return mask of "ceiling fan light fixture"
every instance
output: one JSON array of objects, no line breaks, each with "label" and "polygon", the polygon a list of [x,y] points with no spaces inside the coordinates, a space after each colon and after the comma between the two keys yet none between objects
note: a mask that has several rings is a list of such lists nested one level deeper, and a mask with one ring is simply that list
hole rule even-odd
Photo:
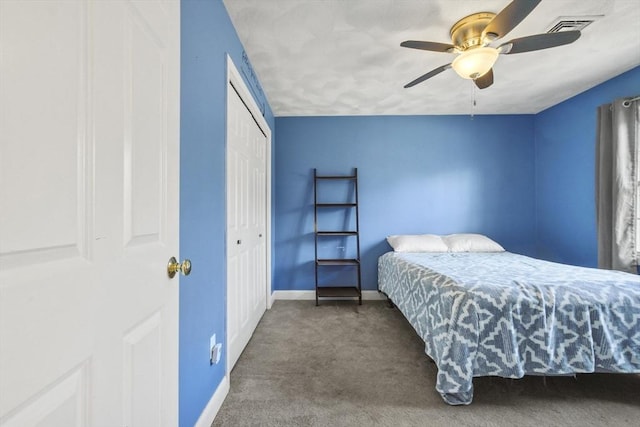
[{"label": "ceiling fan light fixture", "polygon": [[499,55],[499,51],[497,49],[489,47],[478,47],[464,51],[454,59],[451,65],[452,67],[460,77],[467,79],[475,79],[487,73],[494,65]]}]

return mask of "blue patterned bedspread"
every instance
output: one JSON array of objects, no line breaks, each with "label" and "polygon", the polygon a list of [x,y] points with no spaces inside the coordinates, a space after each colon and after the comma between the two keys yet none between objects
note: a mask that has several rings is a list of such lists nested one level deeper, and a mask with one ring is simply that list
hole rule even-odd
[{"label": "blue patterned bedspread", "polygon": [[521,378],[526,374],[551,375],[596,372],[640,372],[640,277],[626,273],[557,264],[507,252],[497,253],[401,253],[389,252],[380,257],[378,265],[379,289],[391,298],[426,344],[425,352],[437,363],[438,371],[436,389],[448,404],[470,404],[473,397],[472,377],[493,375],[510,378]]}]

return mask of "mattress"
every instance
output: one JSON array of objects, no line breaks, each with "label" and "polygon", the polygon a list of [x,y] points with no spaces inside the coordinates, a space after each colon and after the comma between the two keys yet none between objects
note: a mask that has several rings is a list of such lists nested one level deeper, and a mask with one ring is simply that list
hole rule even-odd
[{"label": "mattress", "polygon": [[640,277],[627,273],[572,266],[549,262],[507,252],[489,253],[403,253],[389,252],[379,258],[378,267],[379,290],[385,293],[397,306],[425,343],[425,351],[438,365],[436,389],[448,404],[470,404],[473,398],[473,377],[489,375],[520,379],[525,375],[560,375],[595,372],[640,373]]}]

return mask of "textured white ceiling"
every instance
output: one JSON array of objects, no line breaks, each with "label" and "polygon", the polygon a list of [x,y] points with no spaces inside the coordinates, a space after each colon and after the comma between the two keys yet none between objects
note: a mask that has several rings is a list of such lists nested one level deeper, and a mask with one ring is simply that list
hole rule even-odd
[{"label": "textured white ceiling", "polygon": [[494,67],[495,83],[484,91],[476,90],[471,80],[463,80],[451,69],[412,88],[404,89],[403,85],[432,69],[451,62],[453,54],[422,51],[399,47],[402,41],[411,39],[450,43],[449,29],[458,19],[478,11],[499,12],[511,1],[504,0],[224,0],[225,5],[276,116],[475,114],[513,114],[536,113],[601,83],[640,64],[640,0],[543,0],[528,17],[501,41],[545,32],[561,17],[577,17],[599,15],[574,44],[541,51],[501,56]]}]

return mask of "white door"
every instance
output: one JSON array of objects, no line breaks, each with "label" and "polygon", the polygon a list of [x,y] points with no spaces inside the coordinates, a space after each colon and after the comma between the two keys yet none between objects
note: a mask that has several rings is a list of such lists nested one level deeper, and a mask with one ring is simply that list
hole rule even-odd
[{"label": "white door", "polygon": [[227,314],[228,372],[232,369],[249,340],[266,309],[265,287],[267,274],[266,267],[266,181],[267,139],[233,86],[229,83],[227,89]]},{"label": "white door", "polygon": [[0,426],[177,426],[178,281],[167,278],[166,264],[170,256],[178,256],[179,78],[179,1],[0,0]]}]

